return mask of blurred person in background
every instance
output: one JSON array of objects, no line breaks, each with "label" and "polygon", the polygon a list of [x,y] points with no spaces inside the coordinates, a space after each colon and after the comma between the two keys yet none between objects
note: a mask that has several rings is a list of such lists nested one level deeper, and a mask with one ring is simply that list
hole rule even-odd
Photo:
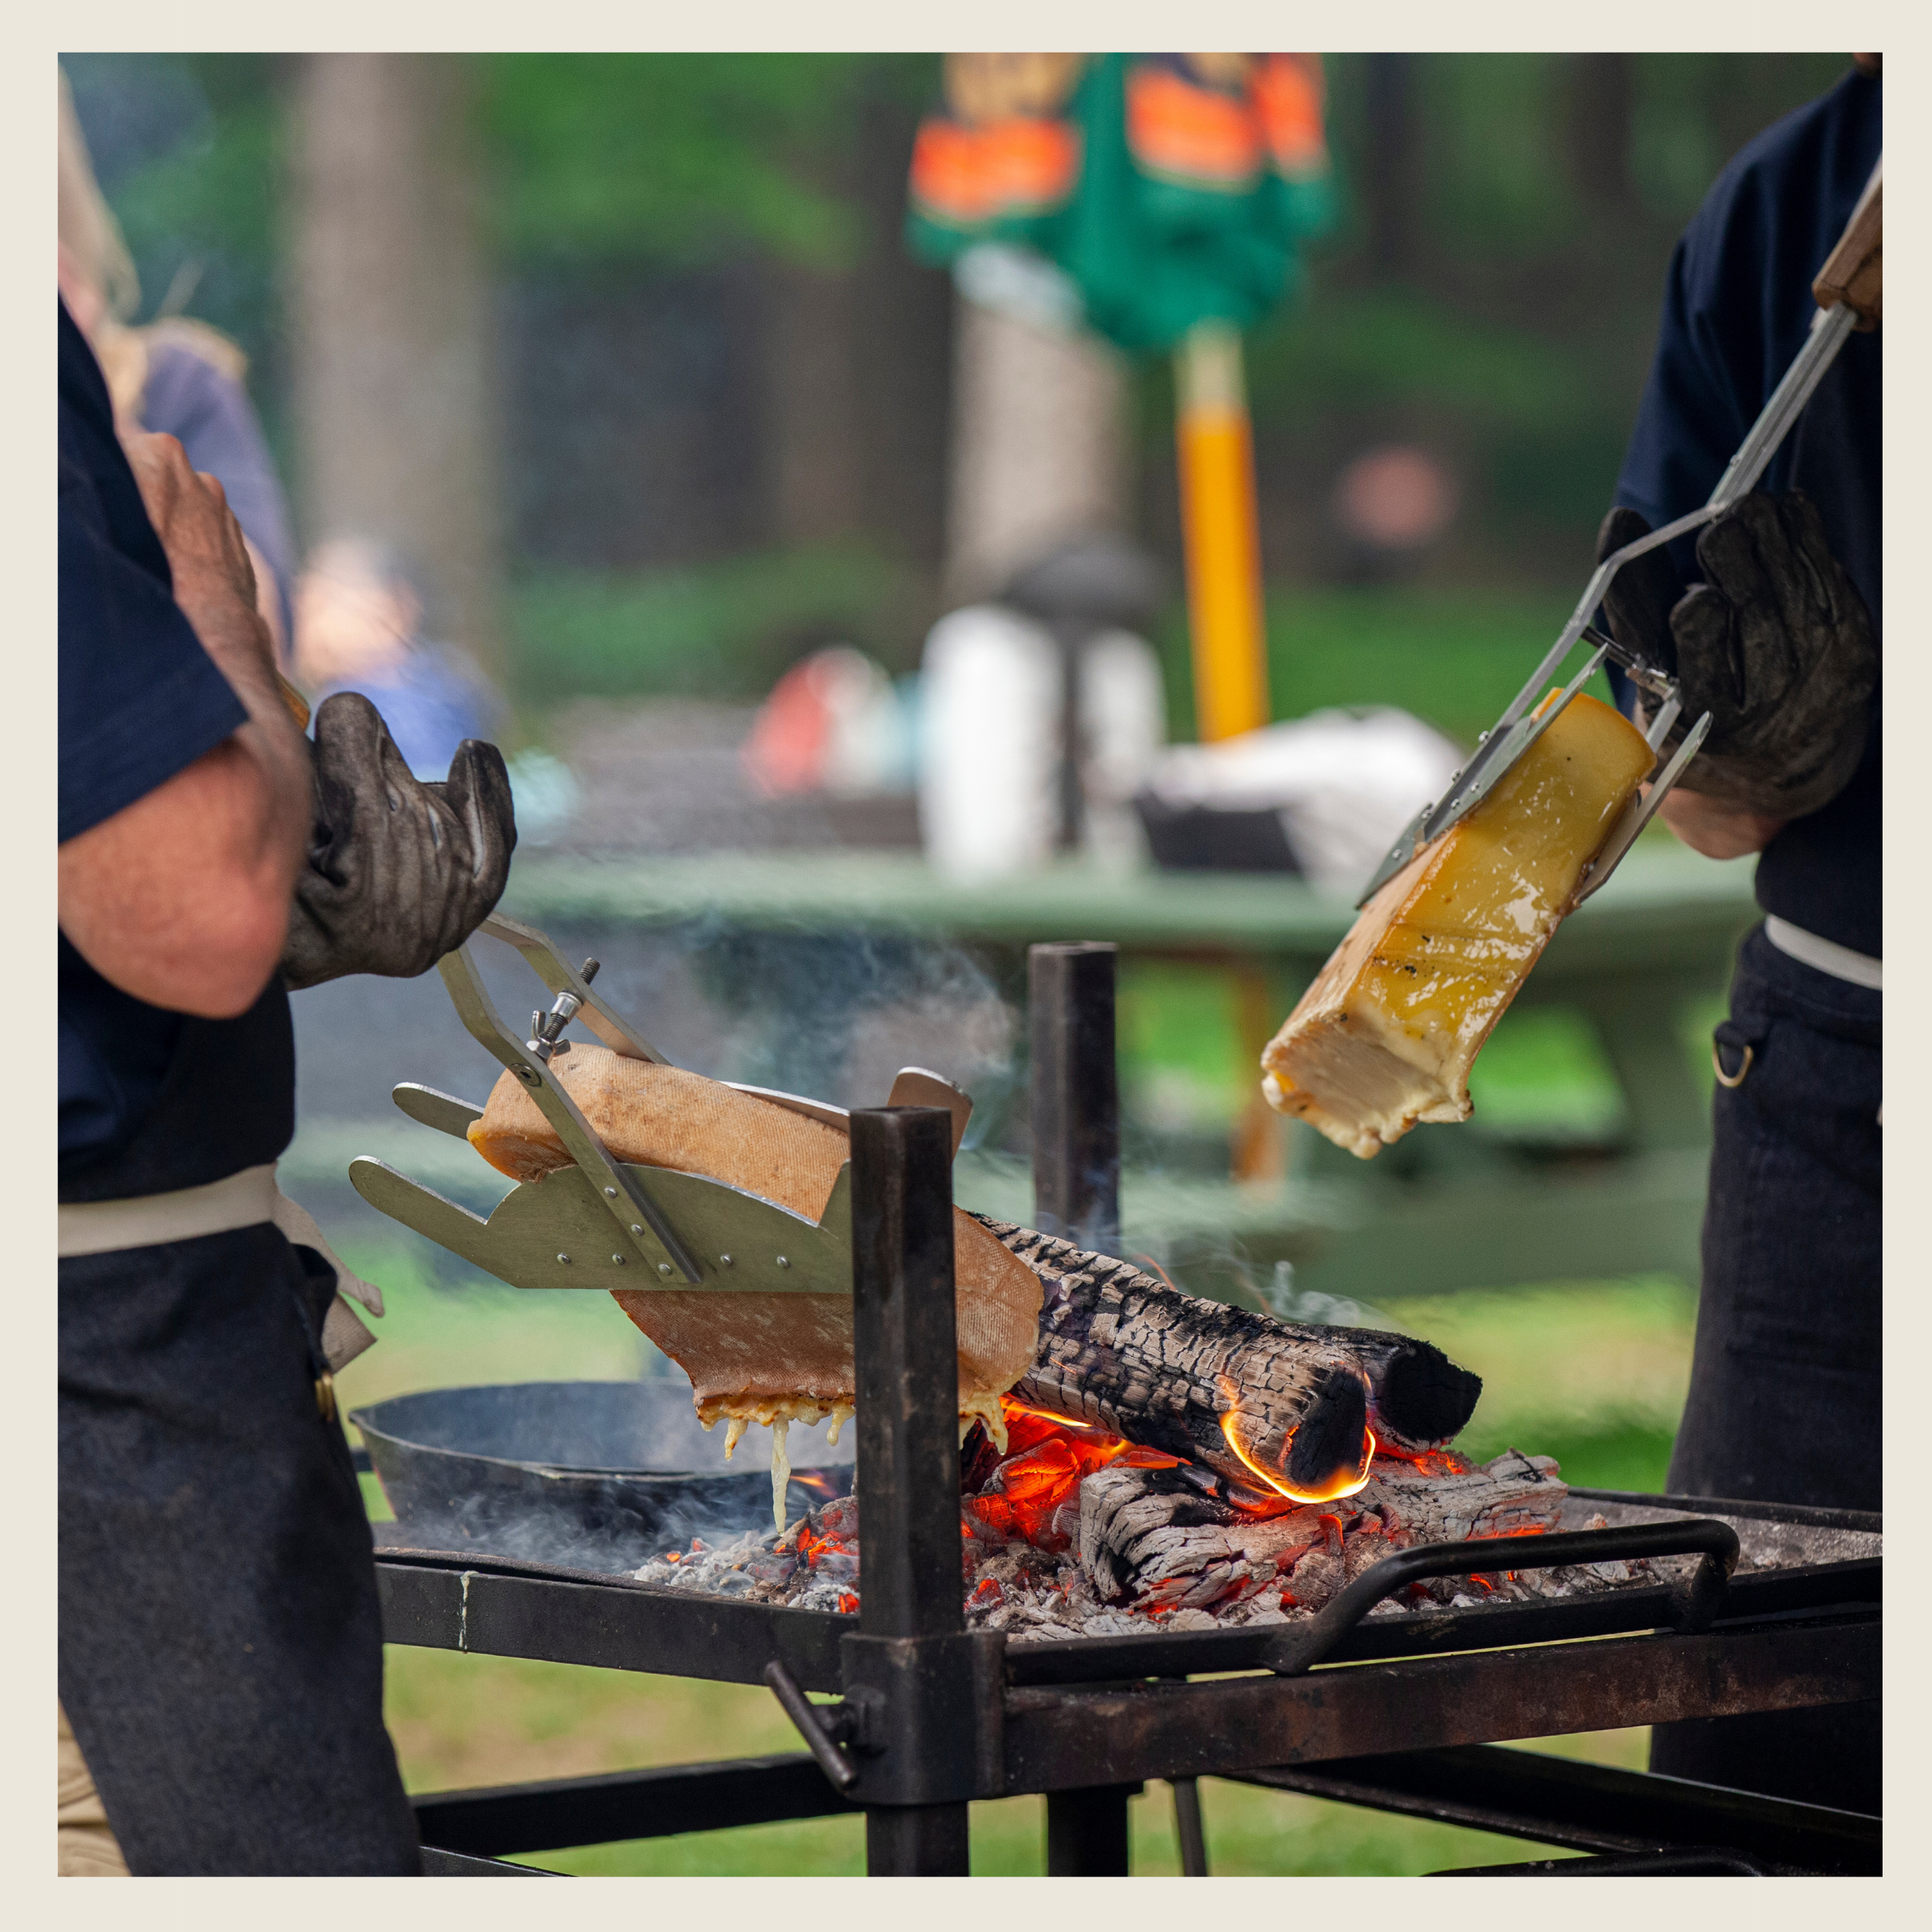
[{"label": "blurred person in background", "polygon": [[344,538],[324,543],[312,553],[295,590],[294,662],[297,677],[319,705],[336,692],[358,692],[376,704],[410,769],[420,779],[440,779],[461,742],[489,732],[502,713],[500,702],[473,662],[458,649],[421,638],[424,599],[410,571],[395,553],[374,541]]},{"label": "blurred person in background", "polygon": [[[1742,942],[1727,1019],[1716,1030],[1713,1138],[1692,1383],[1668,1478],[1672,1493],[1875,1512],[1881,1509],[1882,824],[1878,640],[1882,594],[1882,330],[1847,341],[1757,491],[1703,529],[1622,570],[1605,601],[1617,638],[1680,675],[1686,721],[1710,709],[1714,729],[1661,815],[1684,842],[1717,859],[1759,855],[1754,889],[1766,918]],[[1880,57],[1862,54],[1838,85],[1748,144],[1718,178],[1672,257],[1652,371],[1599,546],[1600,557],[1702,505],[1804,339],[1816,310],[1811,286],[1872,179],[1883,150]],[[1873,1813],[1880,1810],[1879,1712],[1875,1704],[1662,1725],[1654,1733],[1652,1769],[1681,1777]]]},{"label": "blurred person in background", "polygon": [[141,301],[138,277],[120,229],[98,186],[64,70],[59,80],[59,285],[60,295],[100,363],[121,428],[170,434],[181,442],[192,469],[218,478],[247,543],[261,611],[283,668],[287,669],[294,552],[287,505],[260,422],[244,386],[247,359],[238,346],[207,325],[182,317],[163,318],[140,328],[128,325]]}]

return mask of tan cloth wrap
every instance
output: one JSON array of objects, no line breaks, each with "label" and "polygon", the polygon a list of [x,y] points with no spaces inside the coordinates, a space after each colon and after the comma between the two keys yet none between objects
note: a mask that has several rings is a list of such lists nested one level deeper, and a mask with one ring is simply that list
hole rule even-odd
[{"label": "tan cloth wrap", "polygon": [[81,1751],[62,1707],[59,1707],[57,1872],[60,1876],[125,1876],[130,1874]]},{"label": "tan cloth wrap", "polygon": [[292,1243],[317,1250],[336,1274],[338,1293],[326,1315],[321,1342],[331,1372],[338,1370],[376,1340],[343,1298],[358,1301],[378,1317],[384,1311],[381,1291],[347,1269],[307,1211],[280,1192],[274,1163],[247,1168],[215,1183],[171,1192],[97,1202],[62,1203],[59,1208],[59,1254],[62,1258],[119,1251],[192,1239],[271,1223]]}]

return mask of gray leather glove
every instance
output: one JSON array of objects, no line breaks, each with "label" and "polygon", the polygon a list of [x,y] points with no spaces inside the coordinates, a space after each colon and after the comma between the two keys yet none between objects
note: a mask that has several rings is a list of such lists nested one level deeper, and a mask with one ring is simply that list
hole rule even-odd
[{"label": "gray leather glove", "polygon": [[337,693],[319,707],[314,725],[316,818],[304,868],[297,883],[282,969],[285,984],[294,991],[355,972],[413,978],[461,944],[492,910],[503,890],[516,837],[509,781],[502,757],[495,745],[470,739],[459,747],[445,781],[420,782],[410,773],[375,706],[358,693]]},{"label": "gray leather glove", "polygon": [[[1849,782],[1866,748],[1879,660],[1871,619],[1860,594],[1831,553],[1816,508],[1799,492],[1779,498],[1753,492],[1703,529],[1696,550],[1706,579],[1677,597],[1675,575],[1660,548],[1620,570],[1604,601],[1617,641],[1680,680],[1683,710],[1672,743],[1707,709],[1713,715],[1711,731],[1681,781],[1685,787],[1752,812],[1788,820],[1820,810]],[[1597,547],[1599,561],[1650,530],[1640,513],[1619,507],[1605,519]]]}]

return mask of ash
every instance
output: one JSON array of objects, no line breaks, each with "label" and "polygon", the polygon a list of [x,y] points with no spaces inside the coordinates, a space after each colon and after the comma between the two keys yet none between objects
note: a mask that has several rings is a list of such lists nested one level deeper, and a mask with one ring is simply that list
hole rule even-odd
[{"label": "ash", "polygon": [[[1557,1529],[1607,1527],[1603,1515],[1564,1518],[1568,1492],[1552,1459],[1509,1452],[1480,1467],[1449,1450],[1393,1466],[1349,1498],[1305,1506],[1240,1488],[1202,1468],[1139,1454],[1070,1424],[1043,1435],[1035,1423],[1032,1441],[1002,1458],[970,1442],[961,1511],[963,1593],[966,1625],[1028,1641],[1284,1624],[1311,1616],[1364,1570],[1394,1550],[1420,1543],[1471,1543],[1469,1573],[1415,1583],[1369,1613],[1387,1619],[1439,1607],[1569,1597],[1654,1580],[1658,1573],[1641,1560],[1512,1573],[1481,1568],[1481,1543],[1489,1538]],[[849,1615],[860,1605],[858,1502],[849,1496],[825,1503],[780,1532],[750,1532],[662,1553],[633,1573],[647,1585]]]}]

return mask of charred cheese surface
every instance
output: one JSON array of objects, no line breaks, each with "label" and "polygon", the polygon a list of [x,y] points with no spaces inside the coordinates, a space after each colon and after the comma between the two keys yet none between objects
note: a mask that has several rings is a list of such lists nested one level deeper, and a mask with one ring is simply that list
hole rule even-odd
[{"label": "charred cheese surface", "polygon": [[1304,1119],[1337,1145],[1367,1158],[1422,1121],[1459,1121],[1472,1111],[1466,1080],[1476,1055],[1567,911],[1584,870],[1655,761],[1640,732],[1611,707],[1581,695],[1576,697],[1481,804],[1379,891],[1263,1054],[1264,1094],[1277,1111]]},{"label": "charred cheese surface", "polygon": [[[621,1056],[601,1046],[574,1043],[557,1051],[551,1067],[604,1147],[619,1161],[704,1175],[770,1200],[815,1223],[821,1219],[850,1148],[844,1131],[682,1070]],[[852,1408],[855,1383],[851,1301],[845,1296],[668,1289],[613,1291],[629,1318],[691,1376],[702,1417],[811,1421]],[[998,1419],[998,1397],[1033,1365],[1043,1291],[1039,1279],[975,1219],[954,1210],[960,1414]],[[572,1163],[560,1139],[526,1090],[505,1070],[467,1135],[478,1154],[505,1175],[529,1182]]]}]

